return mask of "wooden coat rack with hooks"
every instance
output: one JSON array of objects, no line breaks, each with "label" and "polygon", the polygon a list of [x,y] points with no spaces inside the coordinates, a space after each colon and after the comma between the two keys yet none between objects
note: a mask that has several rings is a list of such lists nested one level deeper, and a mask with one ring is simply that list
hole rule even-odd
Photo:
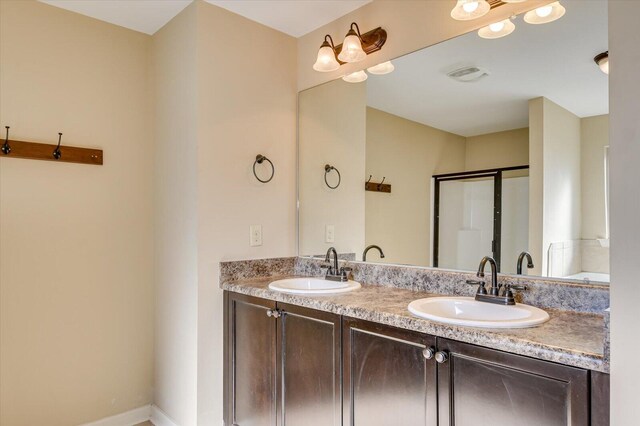
[{"label": "wooden coat rack with hooks", "polygon": [[365,183],[365,190],[368,191],[388,193],[391,193],[391,185],[389,184],[384,184],[386,177],[383,177],[382,181],[380,183],[372,182],[371,183],[372,175],[370,175],[368,180]]},{"label": "wooden coat rack with hooks", "polygon": [[13,140],[9,139],[9,126],[5,126],[6,132],[6,136],[2,140],[0,151],[0,158],[16,158],[64,162],[95,165],[103,165],[103,151],[99,149],[84,148],[67,146],[61,145],[62,133],[58,133],[58,144],[49,144],[23,141]]}]

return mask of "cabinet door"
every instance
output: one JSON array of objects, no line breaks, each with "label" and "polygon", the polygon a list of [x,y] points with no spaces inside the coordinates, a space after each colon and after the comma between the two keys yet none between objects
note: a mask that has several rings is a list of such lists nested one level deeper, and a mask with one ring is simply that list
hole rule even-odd
[{"label": "cabinet door", "polygon": [[425,358],[425,349],[435,348],[435,337],[351,318],[343,318],[343,334],[344,426],[387,426],[391,425],[414,426],[437,425],[436,371],[435,360]]},{"label": "cabinet door", "polygon": [[438,350],[448,354],[446,361],[438,365],[439,425],[472,426],[483,424],[495,426],[561,426],[565,425],[584,426],[589,424],[588,371],[561,365],[444,339],[438,339]]},{"label": "cabinet door", "polygon": [[229,426],[275,426],[276,419],[276,319],[267,314],[275,308],[275,302],[232,293],[225,292],[226,303],[225,326],[226,335],[225,354],[226,389],[225,414],[225,424]]},{"label": "cabinet door", "polygon": [[278,386],[279,394],[278,426],[341,426],[341,339],[340,316],[328,313],[286,304],[278,303],[280,315],[278,330],[278,376],[281,381]]}]

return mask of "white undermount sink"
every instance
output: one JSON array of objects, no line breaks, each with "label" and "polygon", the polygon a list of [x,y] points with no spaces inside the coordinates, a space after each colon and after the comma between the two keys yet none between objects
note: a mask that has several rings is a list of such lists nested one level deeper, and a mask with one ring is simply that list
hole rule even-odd
[{"label": "white undermount sink", "polygon": [[294,278],[290,279],[285,279],[271,282],[268,287],[272,290],[288,293],[317,295],[322,294],[332,294],[349,292],[360,288],[361,284],[355,281],[340,282],[327,280],[319,278]]},{"label": "white undermount sink", "polygon": [[532,327],[544,323],[549,319],[549,315],[543,310],[529,305],[519,304],[507,306],[477,301],[472,297],[431,297],[412,301],[408,306],[409,311],[413,314],[422,318],[447,324],[486,328],[521,328]]}]

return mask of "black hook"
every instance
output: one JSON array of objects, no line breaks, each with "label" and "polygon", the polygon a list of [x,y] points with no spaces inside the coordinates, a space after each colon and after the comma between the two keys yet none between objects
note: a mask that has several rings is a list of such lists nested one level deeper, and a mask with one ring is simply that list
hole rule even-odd
[{"label": "black hook", "polygon": [[[272,162],[268,158],[261,154],[260,154],[256,156],[256,159],[253,165],[253,172],[256,179],[262,183],[266,183],[270,182],[273,178],[275,173],[275,168]],[[263,180],[259,178],[256,172],[256,164],[261,164],[265,161],[266,161],[270,164],[272,169],[271,175],[268,180]]]},{"label": "black hook", "polygon": [[62,154],[61,153],[60,148],[62,133],[58,133],[59,135],[59,140],[57,146],[53,152],[53,156],[56,160],[60,159]]},{"label": "black hook", "polygon": [[387,177],[383,177],[383,179],[378,185],[378,190],[380,190],[381,189],[384,182],[386,178]]},{"label": "black hook", "polygon": [[[325,168],[325,177],[324,175],[325,184],[331,189],[335,189],[340,185],[341,181],[341,177],[340,173],[338,169],[326,163]],[[338,175],[338,183],[334,186],[332,186],[328,183],[327,178],[327,174],[334,169]]]},{"label": "black hook", "polygon": [[10,126],[5,126],[6,130],[6,136],[5,141],[1,148],[0,147],[1,152],[5,155],[7,155],[11,152],[11,148],[8,142],[9,132]]},{"label": "black hook", "polygon": [[366,184],[370,183],[371,179],[372,179],[372,175],[370,175],[366,183],[368,183]]}]

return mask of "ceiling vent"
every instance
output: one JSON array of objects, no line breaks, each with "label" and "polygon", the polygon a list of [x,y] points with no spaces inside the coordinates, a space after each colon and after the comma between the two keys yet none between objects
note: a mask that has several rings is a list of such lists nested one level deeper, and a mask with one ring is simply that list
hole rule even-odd
[{"label": "ceiling vent", "polygon": [[468,66],[466,67],[460,68],[447,73],[447,76],[459,82],[468,83],[475,82],[489,75],[489,72],[485,69],[473,66]]}]

